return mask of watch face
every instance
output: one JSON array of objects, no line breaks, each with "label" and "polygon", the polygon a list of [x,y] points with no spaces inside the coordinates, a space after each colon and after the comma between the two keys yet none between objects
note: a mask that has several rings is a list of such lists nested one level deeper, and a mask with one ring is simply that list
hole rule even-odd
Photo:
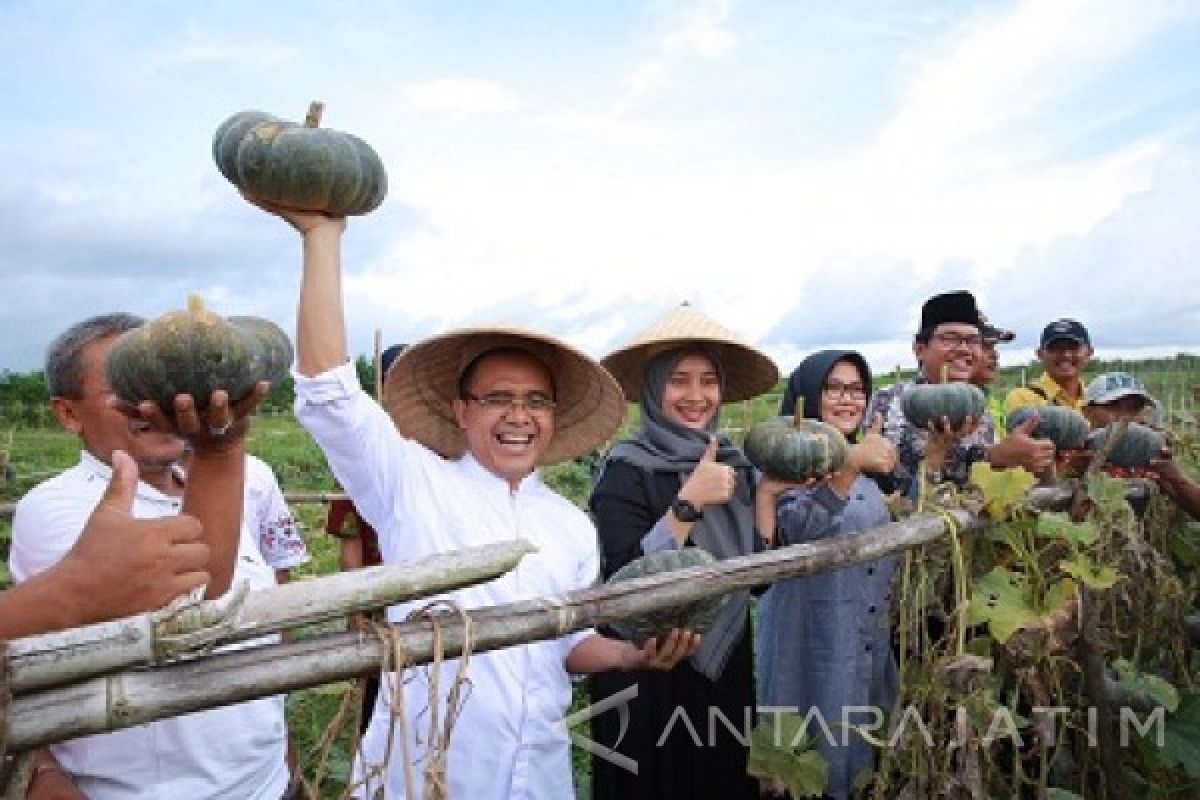
[{"label": "watch face", "polygon": [[693,504],[686,500],[681,499],[677,499],[672,505],[673,512],[678,519],[683,522],[693,522],[703,517],[702,512],[696,508]]}]

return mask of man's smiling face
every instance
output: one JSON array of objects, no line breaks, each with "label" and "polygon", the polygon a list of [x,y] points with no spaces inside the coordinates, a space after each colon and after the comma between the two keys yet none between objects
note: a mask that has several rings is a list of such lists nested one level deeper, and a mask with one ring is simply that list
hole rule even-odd
[{"label": "man's smiling face", "polygon": [[466,396],[454,400],[455,419],[466,434],[468,450],[480,464],[494,474],[504,479],[514,488],[534,470],[555,432],[554,383],[546,366],[532,355],[505,350],[484,355],[474,364],[465,389]]}]

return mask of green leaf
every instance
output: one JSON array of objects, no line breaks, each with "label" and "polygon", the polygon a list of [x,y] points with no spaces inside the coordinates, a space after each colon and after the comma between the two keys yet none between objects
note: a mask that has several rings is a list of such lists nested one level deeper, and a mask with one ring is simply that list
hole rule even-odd
[{"label": "green leaf", "polygon": [[1002,567],[996,567],[976,581],[968,611],[968,624],[987,622],[992,636],[1002,645],[1018,630],[1036,625],[1049,623],[1052,616],[1065,611],[1074,594],[1076,586],[1072,580],[1064,579],[1051,586],[1042,601],[1038,602],[1026,577],[1012,572]]},{"label": "green leaf", "polygon": [[1120,576],[1118,572],[1111,566],[1101,566],[1093,563],[1086,554],[1080,553],[1073,559],[1060,561],[1058,566],[1091,589],[1106,590],[1112,588]]},{"label": "green leaf", "polygon": [[1049,787],[1046,791],[1046,796],[1047,800],[1083,800],[1082,796],[1072,791],[1066,789],[1054,787]]},{"label": "green leaf", "polygon": [[1096,473],[1089,477],[1087,488],[1088,495],[1095,506],[1097,511],[1108,517],[1128,511],[1125,483],[1119,479],[1111,477],[1103,473]]},{"label": "green leaf", "polygon": [[1117,659],[1112,665],[1117,673],[1120,683],[1126,691],[1147,697],[1170,712],[1174,712],[1179,708],[1180,699],[1177,689],[1166,680],[1155,674],[1141,672],[1136,666],[1126,659]]},{"label": "green leaf", "polygon": [[793,797],[821,796],[824,792],[828,779],[828,765],[821,753],[814,749],[812,741],[804,732],[804,718],[794,712],[765,716],[755,727],[751,734],[750,751],[746,769],[751,776],[763,779],[778,779],[786,783]]},{"label": "green leaf", "polygon": [[1164,727],[1163,744],[1162,748],[1157,748],[1151,734],[1142,738],[1141,742],[1155,751],[1163,764],[1169,767],[1180,767],[1192,778],[1200,777],[1200,693],[1189,692],[1184,694],[1175,712],[1168,716]]},{"label": "green leaf", "polygon": [[1093,523],[1086,521],[1082,523],[1074,523],[1067,514],[1055,512],[1044,512],[1037,516],[1037,535],[1043,538],[1056,538],[1080,546],[1088,546],[1094,543],[1098,537],[1098,531]]},{"label": "green leaf", "polygon": [[995,470],[985,462],[977,462],[971,466],[970,482],[981,490],[986,501],[985,510],[991,519],[1001,519],[1010,515],[1012,511],[1023,505],[1028,491],[1036,482],[1033,475],[1021,468]]}]

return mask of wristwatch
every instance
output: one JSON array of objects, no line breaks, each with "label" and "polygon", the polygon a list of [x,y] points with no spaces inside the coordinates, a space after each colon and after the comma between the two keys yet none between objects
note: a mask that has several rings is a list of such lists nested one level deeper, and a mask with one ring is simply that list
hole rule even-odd
[{"label": "wristwatch", "polygon": [[703,511],[687,500],[677,497],[670,506],[672,512],[679,521],[687,523],[699,521],[703,516]]}]

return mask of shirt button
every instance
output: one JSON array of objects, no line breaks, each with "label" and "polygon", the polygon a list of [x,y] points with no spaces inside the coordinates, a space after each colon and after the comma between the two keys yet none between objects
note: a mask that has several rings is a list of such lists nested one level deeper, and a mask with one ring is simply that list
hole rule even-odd
[{"label": "shirt button", "polygon": [[868,613],[876,613],[876,605],[872,605],[868,607]]},{"label": "shirt button", "polygon": [[871,652],[872,647],[869,644],[865,646],[865,651],[867,652]]},{"label": "shirt button", "polygon": [[874,573],[874,567],[868,567],[866,570],[867,575],[873,575]]}]

